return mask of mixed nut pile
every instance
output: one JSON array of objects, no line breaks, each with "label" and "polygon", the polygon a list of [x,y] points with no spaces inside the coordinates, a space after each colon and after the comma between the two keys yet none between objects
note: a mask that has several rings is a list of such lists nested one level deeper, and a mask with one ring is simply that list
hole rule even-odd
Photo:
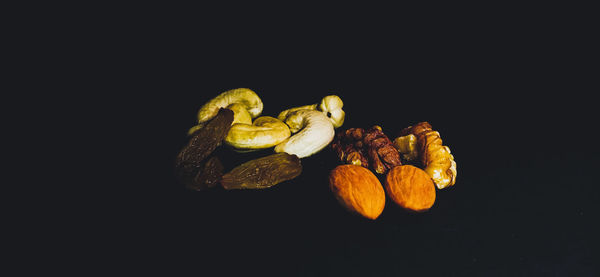
[{"label": "mixed nut pile", "polygon": [[[301,158],[313,155],[329,145],[342,163],[330,171],[329,178],[330,188],[340,203],[349,210],[370,219],[376,219],[384,210],[386,194],[396,203],[407,210],[420,212],[430,209],[435,202],[436,190],[454,185],[456,176],[456,164],[449,148],[443,145],[440,134],[432,129],[429,123],[423,122],[404,128],[392,141],[385,135],[379,125],[368,128],[350,128],[343,131],[335,131],[344,124],[343,101],[336,95],[325,96],[320,103],[292,108],[280,112],[277,117],[261,116],[264,104],[255,92],[245,87],[224,92],[203,105],[198,112],[198,124],[189,130],[190,140],[177,156],[175,164],[176,175],[185,186],[194,190],[202,190],[214,187],[219,184],[226,189],[264,189],[299,176],[302,171]],[[223,143],[236,152],[244,153],[273,147],[275,154],[244,162],[226,173],[220,158],[213,153]],[[373,172],[385,177],[384,187]]]}]

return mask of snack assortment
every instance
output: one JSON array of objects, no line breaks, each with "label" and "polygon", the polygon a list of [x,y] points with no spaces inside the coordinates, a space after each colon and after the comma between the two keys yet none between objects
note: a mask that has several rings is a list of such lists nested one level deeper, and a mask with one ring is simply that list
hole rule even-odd
[{"label": "snack assortment", "polygon": [[[376,125],[366,129],[358,128],[338,129],[344,124],[345,116],[342,99],[336,95],[327,95],[318,103],[290,108],[282,111],[276,117],[262,116],[263,103],[257,93],[247,88],[239,88],[223,92],[199,107],[197,124],[188,131],[189,141],[176,157],[175,172],[180,181],[190,190],[203,190],[213,188],[219,184],[225,189],[265,189],[297,177],[302,173],[301,159],[316,154],[329,146],[340,162],[329,173],[329,187],[335,197],[343,207],[352,212],[372,220],[378,218],[383,211],[387,195],[397,205],[407,210],[417,212],[427,211],[435,204],[436,189],[443,189],[456,184],[456,163],[449,147],[442,145],[441,135],[427,122],[421,122],[403,129],[392,140],[385,134],[382,127]],[[227,172],[215,150],[223,144],[234,152],[243,153],[272,148],[273,154],[243,162]]]}]

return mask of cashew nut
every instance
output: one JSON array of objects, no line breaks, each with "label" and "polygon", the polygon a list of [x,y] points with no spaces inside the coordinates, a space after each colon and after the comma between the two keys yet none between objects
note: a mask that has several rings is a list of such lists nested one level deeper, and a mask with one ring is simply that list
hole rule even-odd
[{"label": "cashew nut", "polygon": [[307,157],[318,152],[328,145],[333,140],[335,133],[333,126],[329,118],[322,112],[314,110],[303,109],[292,112],[286,117],[285,122],[289,127],[290,131],[295,134],[282,142],[275,147],[275,152],[285,152],[289,154],[294,154],[301,158]]},{"label": "cashew nut", "polygon": [[232,125],[238,123],[248,124],[252,124],[252,117],[244,105],[239,103],[235,103],[228,106],[226,107],[229,109],[233,111],[234,113],[234,120],[232,124]]},{"label": "cashew nut", "polygon": [[341,98],[335,95],[324,96],[319,106],[319,110],[327,115],[331,121],[334,127],[337,128],[343,125],[345,116],[345,112],[342,110],[343,104]]},{"label": "cashew nut", "polygon": [[228,108],[234,111],[234,120],[233,124],[240,123],[252,124],[251,119],[261,115],[263,108],[263,104],[261,100],[255,92],[247,88],[239,88],[223,92],[219,95],[203,105],[198,112],[198,124],[192,127],[188,132],[188,134],[192,134],[215,116],[220,108]]},{"label": "cashew nut", "polygon": [[203,123],[213,118],[217,113],[220,108],[225,108],[234,103],[238,103],[244,106],[253,119],[260,115],[263,109],[263,104],[261,100],[255,92],[247,88],[239,88],[237,89],[233,89],[222,93],[202,106],[198,112],[198,123]]},{"label": "cashew nut", "polygon": [[255,122],[250,124],[242,123],[233,124],[225,139],[225,143],[231,146],[235,151],[242,152],[247,152],[272,147],[280,143],[289,137],[291,134],[289,127],[282,121],[273,117],[267,116],[262,116],[253,121]]},{"label": "cashew nut", "polygon": [[290,113],[300,110],[317,110],[318,104],[314,104],[312,105],[308,105],[297,107],[291,108],[283,111],[278,115],[278,119],[284,121]]},{"label": "cashew nut", "polygon": [[343,125],[345,116],[345,112],[342,110],[343,102],[339,96],[335,95],[328,95],[323,98],[319,104],[308,105],[297,107],[282,111],[278,116],[278,119],[283,120],[291,113],[300,110],[316,110],[320,111],[326,115],[329,119],[335,128],[337,128]]}]

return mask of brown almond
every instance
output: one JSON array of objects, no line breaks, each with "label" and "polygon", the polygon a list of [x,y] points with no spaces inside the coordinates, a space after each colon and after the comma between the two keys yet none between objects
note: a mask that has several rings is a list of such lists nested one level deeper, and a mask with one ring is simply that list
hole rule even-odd
[{"label": "brown almond", "polygon": [[382,213],[385,205],[385,192],[379,180],[369,169],[356,165],[347,164],[338,166],[331,171],[329,176],[330,188],[340,203],[349,210],[357,213],[367,218],[374,220]]},{"label": "brown almond", "polygon": [[386,190],[391,199],[400,206],[408,210],[420,212],[430,209],[434,204],[436,196],[435,186],[430,176],[424,171],[416,167],[408,165],[394,167],[387,175],[385,185]]}]

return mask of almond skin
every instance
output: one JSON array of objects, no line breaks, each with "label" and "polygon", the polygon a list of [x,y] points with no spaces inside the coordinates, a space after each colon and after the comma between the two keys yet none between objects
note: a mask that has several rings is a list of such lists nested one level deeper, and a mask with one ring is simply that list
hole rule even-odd
[{"label": "almond skin", "polygon": [[416,167],[410,165],[396,166],[387,174],[385,184],[386,191],[392,200],[400,206],[408,210],[419,212],[422,212],[430,209],[434,204],[436,196],[435,186],[430,176],[424,171]]},{"label": "almond skin", "polygon": [[383,211],[385,204],[385,192],[377,177],[368,169],[361,166],[348,164],[338,166],[331,171],[329,176],[330,188],[340,203],[346,208],[351,211],[373,220],[377,218]]}]

